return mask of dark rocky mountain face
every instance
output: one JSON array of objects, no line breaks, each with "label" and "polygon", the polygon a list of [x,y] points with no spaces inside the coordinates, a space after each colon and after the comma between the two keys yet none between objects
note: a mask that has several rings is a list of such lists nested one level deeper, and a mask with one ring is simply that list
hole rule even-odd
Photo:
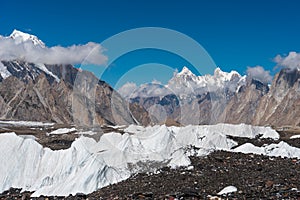
[{"label": "dark rocky mountain face", "polygon": [[67,82],[72,85],[74,85],[75,80],[78,72],[78,70],[71,65],[63,65],[59,64],[61,65],[45,65],[45,67],[55,75],[61,79],[62,79],[66,82]]},{"label": "dark rocky mountain face", "polygon": [[275,85],[278,86],[282,85],[282,84],[287,86],[287,88],[291,88],[292,87],[297,83],[299,83],[300,73],[300,71],[297,69],[290,69],[286,68],[288,69],[282,69],[276,77],[275,81]]},{"label": "dark rocky mountain face", "polygon": [[266,85],[256,80],[252,80],[237,93],[231,99],[226,107],[224,114],[226,115],[225,122],[230,123],[244,123],[258,125],[265,125],[282,126],[287,125],[296,126],[300,126],[300,91],[299,86],[300,78],[300,74],[299,70],[282,69],[275,77],[270,88]]},{"label": "dark rocky mountain face", "polygon": [[225,87],[218,91],[214,87],[214,91],[195,94],[177,94],[169,93],[163,96],[137,96],[131,99],[129,103],[125,100],[106,83],[96,78],[92,73],[79,70],[70,65],[46,65],[29,63],[21,61],[1,61],[11,75],[7,78],[0,77],[0,119],[32,120],[37,121],[51,121],[61,123],[74,123],[79,125],[120,124],[130,124],[139,123],[144,125],[169,123],[174,124],[213,124],[222,122],[235,124],[240,123],[259,125],[272,125],[276,126],[291,125],[300,125],[300,74],[299,70],[282,69],[274,78],[271,87],[257,80],[248,80],[237,88]]},{"label": "dark rocky mountain face", "polygon": [[40,74],[44,74],[51,84],[52,83],[53,83],[55,79],[54,77],[46,73],[42,70],[35,64],[22,61],[2,61],[2,63],[7,69],[12,76],[16,77],[20,80],[26,83],[31,82],[29,81],[35,82],[35,80]]},{"label": "dark rocky mountain face", "polygon": [[280,126],[287,125],[300,125],[300,74],[299,70],[283,69],[275,76],[271,86],[270,92],[266,95],[264,95],[259,104],[259,106],[254,118],[253,123],[255,124],[262,125],[267,124]]},{"label": "dark rocky mountain face", "polygon": [[250,80],[252,85],[254,85],[256,90],[261,91],[261,94],[264,95],[268,93],[270,88],[269,87],[268,85],[261,82],[257,80],[251,79],[253,80]]},{"label": "dark rocky mountain face", "polygon": [[71,88],[69,87],[62,81],[59,83],[55,83],[51,86],[45,75],[41,74],[35,79],[35,83],[31,82],[26,83],[13,76],[11,76],[1,82],[0,87],[1,108],[2,106],[1,118],[4,119],[30,120],[33,121],[52,121],[60,123],[72,123],[72,116],[69,108],[70,108],[68,96],[71,92]]},{"label": "dark rocky mountain face", "polygon": [[232,124],[241,123],[252,124],[256,113],[258,110],[259,104],[264,95],[265,95],[269,92],[269,88],[268,85],[262,83],[256,80],[248,80],[247,85],[242,87],[237,93],[233,95],[229,102],[228,102],[224,111],[223,114],[224,121],[227,123],[234,123]]},{"label": "dark rocky mountain face", "polygon": [[141,107],[137,105],[131,107],[123,98],[106,83],[97,79],[92,73],[78,70],[71,65],[40,65],[19,61],[2,61],[11,75],[5,79],[1,79],[0,88],[0,105],[1,109],[0,114],[0,119],[43,121],[51,121],[59,123],[74,123],[81,126],[95,126],[105,124],[133,124],[141,122],[146,126],[150,121],[147,112]]},{"label": "dark rocky mountain face", "polygon": [[[152,123],[157,124],[162,124],[166,123],[186,125],[191,124],[212,124],[216,123],[220,121],[220,116],[223,111],[225,103],[227,102],[226,98],[229,98],[225,95],[221,97],[215,92],[207,93],[209,92],[199,95],[192,95],[187,97],[187,99],[182,99],[178,96],[174,94],[169,94],[165,96],[161,97],[137,97],[130,100],[133,102],[140,105],[146,109],[152,117]],[[228,96],[232,93],[227,93]]]}]

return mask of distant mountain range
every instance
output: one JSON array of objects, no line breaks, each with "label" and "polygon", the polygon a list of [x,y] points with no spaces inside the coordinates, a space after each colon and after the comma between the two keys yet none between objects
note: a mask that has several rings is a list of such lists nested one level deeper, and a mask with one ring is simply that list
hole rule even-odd
[{"label": "distant mountain range", "polygon": [[[105,82],[97,79],[91,72],[84,71],[67,64],[48,64],[27,62],[21,59],[7,60],[0,58],[0,118],[5,119],[43,121],[51,121],[59,123],[75,123],[79,125],[120,124],[139,124],[144,125],[165,123],[171,125],[202,124],[212,124],[223,122],[237,124],[242,123],[258,125],[271,125],[275,126],[292,125],[300,125],[300,69],[283,69],[275,76],[271,85],[262,82],[240,74],[234,71],[227,73],[217,68],[213,75],[196,76],[188,68],[184,67],[181,72],[175,74],[165,86],[157,83],[144,84],[131,90],[127,83],[117,92]],[[12,39],[16,44],[31,42],[42,49],[46,45],[35,36],[15,30],[8,38]]]},{"label": "distant mountain range", "polygon": [[119,89],[120,94],[131,102],[137,103],[144,107],[149,113],[152,120],[158,123],[185,124],[214,124],[220,122],[236,124],[242,123],[258,125],[271,125],[275,126],[292,125],[300,125],[300,69],[283,69],[275,76],[271,85],[251,78],[252,77],[242,76],[237,72],[233,71],[229,73],[223,71],[219,68],[216,69],[213,75],[195,76],[188,68],[184,67],[181,72],[174,75],[169,81],[167,85],[162,85],[155,83],[144,84],[132,90],[127,90],[126,84]]},{"label": "distant mountain range", "polygon": [[246,84],[246,76],[241,76],[238,72],[234,71],[230,72],[231,73],[224,72],[219,68],[215,69],[214,74],[212,75],[197,76],[190,71],[187,67],[183,67],[182,71],[176,74],[170,79],[166,85],[163,85],[156,83],[143,84],[134,90],[129,90],[129,92],[126,91],[127,86],[126,84],[118,90],[123,97],[128,98],[144,97],[155,96],[163,96],[167,94],[176,94],[180,99],[184,99],[188,96],[199,95],[209,92],[214,92],[224,90],[229,90],[230,92],[234,92],[242,86]]}]

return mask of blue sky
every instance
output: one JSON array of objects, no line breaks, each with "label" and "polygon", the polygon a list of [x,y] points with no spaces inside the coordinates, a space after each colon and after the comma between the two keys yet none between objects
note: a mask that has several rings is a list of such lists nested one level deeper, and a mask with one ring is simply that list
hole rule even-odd
[{"label": "blue sky", "polygon": [[[279,0],[273,1],[263,0],[226,0],[192,0],[182,1],[177,0],[171,1],[153,0],[149,1],[127,0],[93,1],[89,0],[81,1],[43,1],[28,0],[24,1],[5,1],[1,3],[0,12],[0,35],[9,35],[14,28],[36,35],[49,46],[59,45],[66,46],[74,44],[84,44],[90,41],[99,43],[113,35],[129,29],[149,26],[169,28],[185,34],[194,39],[203,46],[213,59],[215,63],[225,71],[236,70],[244,74],[248,66],[262,65],[265,69],[273,71],[275,64],[272,60],[278,54],[284,55],[292,51],[300,52],[300,41],[299,37],[300,27],[300,17],[299,13],[300,1],[294,0]],[[111,70],[102,77],[111,84],[115,85],[124,72],[128,71],[134,65],[140,65],[144,63],[153,62],[164,64],[177,69],[188,63],[177,57],[161,51],[147,50],[143,52],[136,52],[123,56],[114,63]],[[137,81],[138,83],[148,79],[156,79],[155,74],[138,81],[138,78],[146,76],[138,71]],[[170,70],[165,70],[160,75],[165,74],[166,79],[172,75]]]}]

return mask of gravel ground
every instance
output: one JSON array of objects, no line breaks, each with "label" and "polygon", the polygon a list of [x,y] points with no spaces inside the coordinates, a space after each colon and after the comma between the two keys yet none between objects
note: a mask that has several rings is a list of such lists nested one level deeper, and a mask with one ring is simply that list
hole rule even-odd
[{"label": "gravel ground", "polygon": [[175,198],[194,199],[209,199],[210,196],[217,196],[217,193],[225,187],[232,185],[238,188],[238,192],[230,194],[225,198],[236,199],[300,199],[300,181],[300,161],[293,159],[273,158],[264,156],[248,154],[234,153],[220,151],[213,153],[206,157],[191,157],[193,167],[187,168],[171,169],[167,168],[161,169],[159,173],[150,175],[146,174],[139,174],[134,176],[129,179],[117,184],[106,187],[89,195],[90,199],[96,199],[101,197],[104,199],[136,199],[149,197],[149,199],[171,199]]}]

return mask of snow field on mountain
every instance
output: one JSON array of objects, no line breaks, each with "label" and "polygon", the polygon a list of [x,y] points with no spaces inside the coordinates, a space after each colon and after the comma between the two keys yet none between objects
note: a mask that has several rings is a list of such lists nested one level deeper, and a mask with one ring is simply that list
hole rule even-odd
[{"label": "snow field on mountain", "polygon": [[5,79],[11,75],[11,73],[6,69],[8,68],[4,66],[2,62],[0,62],[0,74],[3,79]]},{"label": "snow field on mountain", "polygon": [[232,92],[237,92],[240,87],[246,84],[246,75],[242,76],[236,71],[227,72],[223,72],[220,68],[216,68],[213,75],[209,75],[197,76],[190,71],[187,67],[183,67],[182,71],[174,74],[174,76],[170,79],[166,85],[156,84],[143,84],[139,86],[132,83],[127,83],[121,87],[118,91],[125,99],[128,99],[138,97],[143,97],[164,96],[168,94],[176,94],[181,99],[188,95],[192,95],[203,94],[207,92],[214,92],[216,91],[221,92],[225,92],[226,89]]},{"label": "snow field on mountain", "polygon": [[14,126],[20,126],[33,127],[48,126],[52,126],[56,123],[43,122],[29,121],[10,121],[12,120],[8,121],[0,120],[0,125],[2,124]]},{"label": "snow field on mountain", "polygon": [[49,135],[60,134],[64,134],[76,131],[76,128],[72,127],[74,128],[60,128],[53,131],[47,134]]},{"label": "snow field on mountain", "polygon": [[231,139],[226,138],[228,135],[240,137],[246,137],[251,138],[260,137],[278,139],[279,137],[278,133],[269,127],[258,127],[242,124],[238,125],[220,124],[215,125],[174,127],[159,126],[147,127],[132,125],[125,129],[123,134],[113,132],[104,134],[98,142],[91,138],[82,136],[74,141],[69,149],[53,151],[52,149],[42,147],[37,141],[29,137],[20,137],[13,133],[8,133],[0,134],[0,163],[0,193],[12,187],[30,191],[35,191],[32,196],[34,197],[42,195],[51,196],[51,195],[66,196],[70,194],[83,193],[90,193],[104,186],[124,180],[128,178],[133,174],[138,172],[153,171],[164,166],[176,167],[179,166],[190,166],[190,161],[188,156],[194,153],[200,156],[205,155],[216,150],[220,150],[250,153],[250,152],[274,156],[300,157],[299,149],[292,147],[287,144],[282,142],[277,145],[262,147],[267,150],[261,151],[251,145],[248,149],[246,144],[234,149],[237,143]]}]

